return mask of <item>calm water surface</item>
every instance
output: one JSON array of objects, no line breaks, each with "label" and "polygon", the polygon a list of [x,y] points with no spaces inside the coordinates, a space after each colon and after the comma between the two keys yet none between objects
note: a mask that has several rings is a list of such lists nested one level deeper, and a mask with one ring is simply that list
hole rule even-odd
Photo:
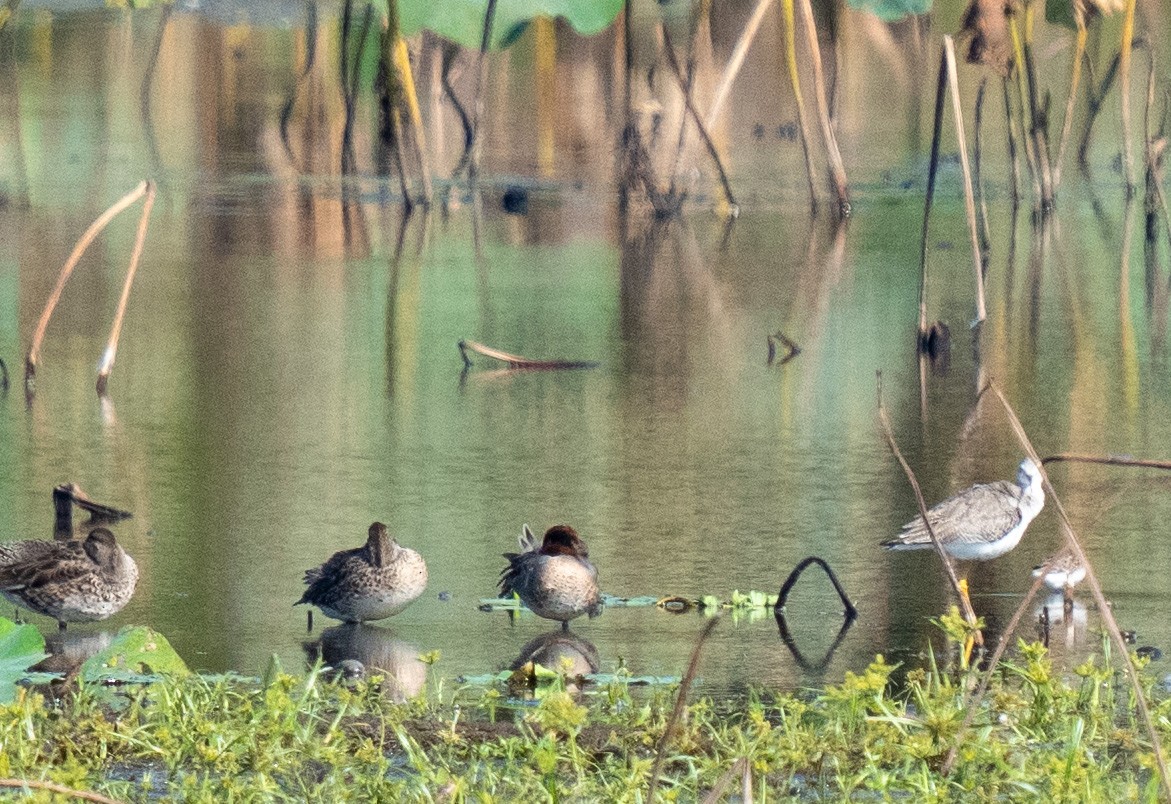
[{"label": "calm water surface", "polygon": [[[1096,182],[1070,175],[1058,217],[1043,231],[1008,206],[1003,163],[991,162],[989,319],[977,336],[964,215],[951,167],[932,231],[931,317],[948,321],[955,340],[948,368],[927,373],[923,399],[913,343],[917,310],[922,161],[861,96],[848,95],[842,113],[857,196],[854,218],[842,229],[807,218],[798,144],[752,132],[758,117],[772,129],[793,119],[783,99],[756,97],[767,80],[747,78],[728,132],[746,210],[730,230],[698,205],[681,220],[654,227],[639,213],[621,221],[610,189],[612,131],[581,143],[572,122],[557,131],[559,160],[518,217],[499,203],[507,174],[540,175],[529,147],[525,43],[493,79],[497,94],[517,103],[492,123],[482,218],[468,202],[402,223],[396,183],[367,172],[346,183],[282,152],[276,121],[298,71],[303,30],[234,26],[180,11],[172,20],[160,56],[150,141],[140,119],[137,92],[160,17],[95,11],[50,14],[34,5],[1,40],[0,358],[18,368],[45,300],[73,243],[97,213],[147,174],[158,178],[160,194],[106,401],[92,387],[133,239],[133,215],[117,220],[81,263],[48,330],[33,403],[15,386],[0,402],[0,531],[6,539],[49,536],[51,486],[67,480],[136,514],[116,531],[143,571],[135,600],[110,622],[70,628],[86,635],[146,623],[164,633],[194,668],[260,673],[272,653],[299,667],[325,623],[309,637],[298,599],[303,570],[362,540],[375,518],[428,559],[431,587],[407,612],[357,637],[330,631],[326,650],[440,651],[433,675],[494,672],[555,623],[479,612],[524,522],[537,529],[568,521],[587,539],[607,594],[729,598],[733,589],[775,591],[803,556],[829,560],[861,613],[824,669],[802,670],[768,616],[731,618],[717,629],[700,669],[707,691],[831,682],[882,652],[913,663],[936,633],[928,621],[948,606],[946,583],[933,555],[886,554],[877,545],[916,513],[914,499],[876,424],[876,370],[901,444],[932,501],[973,482],[1012,477],[1022,453],[994,400],[974,397],[980,376],[1000,382],[1042,455],[1065,451],[1171,456],[1165,275],[1148,280],[1137,207],[1130,238],[1106,133]],[[1061,464],[1051,473],[1121,621],[1146,643],[1168,647],[1171,478],[1152,473]],[[676,676],[703,622],[699,615],[617,607],[573,630],[596,648],[603,669]],[[1055,515],[1047,508],[1016,552],[971,572],[977,609],[995,625],[1006,621],[1030,582],[1029,571],[1061,543]],[[815,662],[832,644],[842,609],[830,586],[812,572],[796,593],[788,622],[803,654]],[[511,374],[480,363],[461,376],[461,337],[529,356],[599,360],[593,371]],[[765,335],[780,329],[803,348],[783,367],[766,365]],[[336,21],[319,30],[322,83],[336,74]],[[566,39],[565,58],[578,66],[607,58],[606,45]],[[1092,610],[1078,651],[1098,645]]]}]

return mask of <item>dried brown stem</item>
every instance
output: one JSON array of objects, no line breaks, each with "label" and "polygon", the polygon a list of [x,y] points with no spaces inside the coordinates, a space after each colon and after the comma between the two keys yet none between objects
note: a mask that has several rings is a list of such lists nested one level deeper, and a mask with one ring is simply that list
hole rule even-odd
[{"label": "dried brown stem", "polygon": [[679,64],[665,23],[659,22],[667,60],[682,93],[686,109],[696,126],[714,164],[732,217],[738,215],[738,206],[731,189],[728,177],[719,154],[703,120],[696,108],[690,92],[689,83],[686,79]]},{"label": "dried brown stem", "polygon": [[96,388],[99,395],[105,395],[109,374],[115,362],[120,333],[131,288],[143,250],[151,213],[156,195],[156,187],[154,181],[148,181],[146,196],[126,277],[106,348],[99,366]]},{"label": "dried brown stem", "polygon": [[811,52],[815,95],[822,134],[829,164],[831,178],[837,200],[839,216],[847,216],[850,211],[850,202],[847,179],[840,151],[830,118],[829,105],[827,101],[820,48],[812,9],[811,0],[798,0],[801,6],[808,44]]},{"label": "dried brown stem", "polygon": [[57,283],[48,300],[34,332],[25,363],[25,378],[26,388],[31,387],[31,380],[35,375],[41,346],[49,320],[59,300],[64,287],[84,252],[96,237],[109,223],[118,214],[146,194],[150,182],[144,181],[133,190],[112,205],[95,220],[78,241],[69,257],[61,270]]},{"label": "dried brown stem", "polygon": [[1074,4],[1077,33],[1070,85],[1056,161],[1053,170],[1053,184],[1055,193],[1060,184],[1063,161],[1072,127],[1073,113],[1076,94],[1079,87],[1083,58],[1085,52],[1088,33],[1082,14],[1078,13]]},{"label": "dried brown stem", "polygon": [[119,800],[115,799],[93,792],[77,790],[49,781],[6,778],[0,780],[0,788],[30,789],[43,790],[62,795],[102,804],[122,804]]},{"label": "dried brown stem", "polygon": [[956,129],[963,179],[965,205],[973,257],[977,294],[977,323],[986,319],[985,293],[983,277],[983,262],[977,224],[971,170],[969,162],[964,131],[962,106],[960,101],[954,44],[951,35],[944,35],[943,40],[945,57],[947,64],[948,78]]},{"label": "dried brown stem", "polygon": [[706,117],[706,125],[710,128],[715,125],[730,90],[742,66],[747,53],[753,42],[766,13],[774,0],[759,0],[740,37],[725,69]]},{"label": "dried brown stem", "polygon": [[719,779],[703,800],[703,804],[718,804],[730,787],[736,777],[751,773],[750,767],[746,757],[740,757],[732,765]]},{"label": "dried brown stem", "polygon": [[688,691],[697,671],[699,658],[704,645],[721,618],[717,616],[709,620],[700,633],[693,648],[686,671],[682,677],[674,706],[663,733],[657,743],[655,751],[656,756],[651,771],[651,776],[646,798],[646,802],[654,802],[654,795],[666,756],[666,748],[681,717],[685,708]]},{"label": "dried brown stem", "polygon": [[[932,544],[943,565],[954,592],[959,599],[964,618],[974,628],[978,620],[967,596],[963,593],[951,558],[943,548],[931,525],[925,500],[915,474],[897,446],[891,425],[882,400],[882,374],[878,371],[877,378],[878,415],[889,448],[902,467],[912,487],[921,516]],[[980,630],[975,630],[976,644],[983,645],[983,638]]]},{"label": "dried brown stem", "polygon": [[490,46],[496,7],[496,0],[487,0],[480,51],[477,65],[476,92],[473,111],[472,128],[473,141],[468,167],[469,184],[474,192],[478,179],[483,142],[482,126],[483,122],[488,72],[488,53]]},{"label": "dried brown stem", "polygon": [[467,352],[472,352],[507,363],[510,368],[519,369],[531,369],[535,370],[591,368],[596,367],[597,363],[593,361],[551,360],[534,360],[502,351],[471,340],[460,340],[458,345],[466,369],[473,364]]},{"label": "dried brown stem", "polygon": [[[1130,650],[1118,626],[1091,564],[1081,546],[1064,507],[1043,468],[1040,469],[1045,490],[1059,518],[1068,548],[1078,562],[1086,568],[1086,580],[1091,590],[1103,622],[1120,656],[1125,657],[1126,674],[1132,685],[1138,714],[1147,732],[1165,794],[1171,799],[1171,777],[1137,671],[1130,654]],[[1012,407],[997,385],[990,381],[981,392],[991,391],[1001,403],[1017,438],[1027,454],[1040,466],[1042,462]]]},{"label": "dried brown stem", "polygon": [[1171,461],[1165,461],[1145,459],[1138,459],[1125,456],[1103,455],[1093,455],[1070,453],[1060,453],[1055,455],[1047,456],[1040,463],[1045,464],[1060,462],[1074,462],[1162,469],[1171,471]]},{"label": "dried brown stem", "polygon": [[777,346],[778,342],[786,348],[786,355],[780,360],[779,365],[784,365],[802,352],[798,344],[789,338],[783,332],[779,331],[777,333],[767,336],[768,352],[767,364],[772,366],[776,358]]}]

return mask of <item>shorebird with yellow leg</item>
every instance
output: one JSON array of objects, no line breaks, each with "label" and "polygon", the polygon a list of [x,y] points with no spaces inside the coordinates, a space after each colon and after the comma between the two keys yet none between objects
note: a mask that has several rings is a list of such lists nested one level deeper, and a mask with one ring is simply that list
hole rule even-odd
[{"label": "shorebird with yellow leg", "polygon": [[[1045,505],[1040,468],[1028,457],[1019,466],[1016,483],[1001,481],[972,485],[927,510],[928,521],[943,550],[956,560],[991,560],[1016,548],[1028,526]],[[883,547],[893,550],[931,549],[933,543],[921,515],[903,526],[901,533],[893,539],[882,543]],[[968,590],[965,578],[960,581],[960,593],[967,597]]]}]

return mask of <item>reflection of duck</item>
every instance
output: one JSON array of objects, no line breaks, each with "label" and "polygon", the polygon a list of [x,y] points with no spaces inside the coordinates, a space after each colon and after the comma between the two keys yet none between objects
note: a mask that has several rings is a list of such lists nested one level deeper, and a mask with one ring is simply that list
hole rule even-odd
[{"label": "reflection of duck", "polygon": [[420,660],[418,647],[396,638],[393,632],[387,629],[360,623],[346,623],[323,630],[317,642],[305,643],[304,648],[312,661],[319,656],[323,662],[335,668],[353,667],[352,662],[360,662],[365,672],[378,671],[384,674],[391,697],[399,701],[415,697],[422,691],[427,676],[427,664]]},{"label": "reflection of duck", "polygon": [[347,622],[359,622],[383,619],[399,613],[422,594],[427,584],[427,569],[424,560],[415,550],[399,546],[388,534],[386,525],[377,521],[369,527],[367,543],[363,547],[337,552],[324,564],[305,572],[304,581],[308,587],[296,605],[309,604],[317,606],[326,616]]},{"label": "reflection of duck", "polygon": [[536,683],[534,666],[539,665],[562,676],[565,680],[566,690],[572,693],[579,692],[582,677],[598,672],[600,664],[596,646],[588,640],[566,630],[558,629],[539,636],[527,642],[509,667],[515,673],[509,684],[518,683],[531,689]]},{"label": "reflection of duck", "polygon": [[104,619],[121,610],[132,597],[138,578],[136,563],[118,544],[112,532],[104,528],[94,528],[84,541],[49,541],[29,540],[0,544],[0,594],[13,603],[56,619],[63,630],[68,622],[94,621]]},{"label": "reflection of duck", "polygon": [[586,613],[591,618],[601,615],[603,604],[597,582],[597,570],[589,560],[587,546],[572,527],[557,524],[547,530],[539,549],[534,535],[526,523],[519,541],[521,553],[508,553],[509,566],[501,573],[500,587],[502,596],[507,597],[515,593],[526,606],[539,616],[563,622],[563,628],[568,629],[568,621]]},{"label": "reflection of duck", "polygon": [[35,671],[67,674],[75,671],[88,659],[108,647],[112,643],[113,635],[110,631],[89,632],[79,631],[60,631],[45,637],[45,649],[50,655],[30,669]]},{"label": "reflection of duck", "polygon": [[85,534],[97,526],[129,518],[132,514],[126,511],[98,503],[85,494],[76,483],[64,483],[55,487],[52,493],[54,508],[54,538],[61,540],[74,540],[73,506],[75,505],[90,514],[90,519],[78,526]]}]

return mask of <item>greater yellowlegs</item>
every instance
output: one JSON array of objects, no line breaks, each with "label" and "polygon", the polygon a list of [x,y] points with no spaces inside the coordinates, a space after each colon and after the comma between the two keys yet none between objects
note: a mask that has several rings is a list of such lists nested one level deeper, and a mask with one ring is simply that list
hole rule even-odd
[{"label": "greater yellowlegs", "polygon": [[83,541],[51,541],[29,540],[0,544],[0,594],[13,603],[56,619],[63,630],[67,623],[102,620],[121,610],[132,597],[138,578],[138,570],[134,561],[118,544],[113,533],[106,528],[94,528]]},{"label": "greater yellowlegs", "polygon": [[515,593],[528,608],[541,617],[562,622],[563,628],[567,630],[569,621],[586,613],[591,618],[601,615],[603,604],[597,582],[597,569],[589,560],[588,548],[573,528],[566,525],[556,525],[548,529],[539,548],[535,536],[526,524],[518,541],[521,552],[504,554],[510,564],[502,571],[500,586],[502,597]]},{"label": "greater yellowlegs", "polygon": [[[988,560],[1003,555],[1016,547],[1029,524],[1043,508],[1044,498],[1040,470],[1031,459],[1027,458],[1019,465],[1016,483],[1001,481],[974,485],[933,506],[927,512],[931,527],[944,550],[958,560]],[[926,549],[932,547],[931,538],[921,515],[904,526],[897,537],[881,544],[893,550]]]},{"label": "greater yellowlegs", "polygon": [[306,571],[304,581],[308,586],[300,600],[294,605],[308,604],[317,606],[326,616],[346,622],[360,622],[383,619],[399,613],[424,592],[428,577],[425,561],[415,550],[398,545],[389,535],[385,524],[376,521],[369,527],[367,543],[362,547],[337,552],[321,565]]}]

